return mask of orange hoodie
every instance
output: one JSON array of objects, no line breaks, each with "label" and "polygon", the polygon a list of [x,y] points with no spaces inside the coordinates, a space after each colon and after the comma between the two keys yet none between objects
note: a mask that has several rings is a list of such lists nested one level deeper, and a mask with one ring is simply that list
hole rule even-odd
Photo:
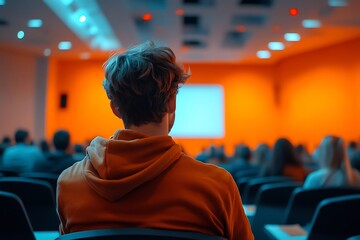
[{"label": "orange hoodie", "polygon": [[57,198],[58,213],[61,221],[60,230],[61,234],[85,230],[107,228],[156,228],[199,232],[207,234],[222,236],[231,239],[253,239],[251,229],[247,218],[244,213],[239,193],[235,184],[230,174],[221,168],[196,161],[183,153],[180,146],[176,144],[170,136],[149,136],[130,130],[122,130],[115,133],[113,139],[109,140],[99,137],[95,138],[87,149],[87,155],[83,161],[76,163],[61,174],[58,181]]}]

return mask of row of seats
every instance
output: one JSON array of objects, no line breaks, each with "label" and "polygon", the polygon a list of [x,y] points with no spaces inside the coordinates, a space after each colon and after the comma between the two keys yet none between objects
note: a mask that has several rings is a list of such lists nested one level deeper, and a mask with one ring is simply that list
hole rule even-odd
[{"label": "row of seats", "polygon": [[[300,184],[294,181],[282,179],[277,181],[271,176],[266,183],[266,178],[248,180],[249,185],[245,187],[245,202],[251,204],[251,208],[256,209],[252,214],[250,210],[248,216],[251,224],[255,239],[271,239],[266,233],[264,228],[266,224],[298,224],[304,227],[310,231],[312,225],[313,227],[318,213],[323,200],[327,201],[333,197],[346,196],[356,196],[352,206],[356,210],[350,211],[338,209],[346,218],[342,223],[346,222],[348,228],[337,228],[343,235],[352,236],[350,235],[360,234],[360,229],[357,224],[360,220],[360,188],[340,188],[336,187],[317,189],[304,189],[300,187]],[[321,224],[330,225],[342,220],[336,217],[338,211],[334,211],[334,216],[321,219]],[[325,234],[331,231],[324,231],[320,234]],[[245,209],[249,208],[249,205],[245,205]]]}]

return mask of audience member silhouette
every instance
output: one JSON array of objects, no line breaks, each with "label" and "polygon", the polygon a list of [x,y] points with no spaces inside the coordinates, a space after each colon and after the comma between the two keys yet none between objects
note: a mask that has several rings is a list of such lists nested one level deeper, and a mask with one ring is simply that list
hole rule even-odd
[{"label": "audience member silhouette", "polygon": [[350,159],[351,166],[355,169],[360,172],[360,150],[356,150],[358,151],[355,151],[352,155]]},{"label": "audience member silhouette", "polygon": [[341,138],[334,136],[326,136],[322,141],[319,147],[319,159],[320,169],[311,173],[307,178],[303,186],[305,188],[313,188],[333,186],[360,186],[360,176],[359,172],[351,168],[351,166],[346,154],[343,140]]},{"label": "audience member silhouette", "polygon": [[45,155],[49,153],[50,151],[50,147],[48,142],[44,139],[45,140],[41,140],[39,146],[40,144],[40,148],[41,150]]},{"label": "audience member silhouette", "polygon": [[250,163],[252,157],[252,153],[250,148],[244,144],[240,144],[235,147],[235,152],[233,157],[230,163],[226,164],[227,165],[223,167],[226,169],[233,175],[238,171],[243,170],[252,169],[253,167]]},{"label": "audience member silhouette", "polygon": [[30,141],[29,135],[28,131],[22,129],[18,129],[15,134],[15,140],[16,144],[7,148],[4,153],[3,158],[3,166],[11,170],[19,172],[27,172],[32,171],[35,164],[44,160],[44,156],[38,147],[33,145],[29,145]]},{"label": "audience member silhouette", "polygon": [[85,152],[84,147],[80,144],[75,144],[74,147],[74,152],[72,156],[73,156],[74,161],[79,161],[83,160],[85,156]]},{"label": "audience member silhouette", "polygon": [[7,147],[11,146],[11,138],[7,136],[5,136],[2,140],[2,142],[0,144],[0,166],[2,163],[2,157],[4,152]]},{"label": "audience member silhouette", "polygon": [[75,162],[71,154],[67,152],[70,146],[70,135],[67,131],[63,130],[58,130],[53,137],[53,145],[55,148],[55,152],[50,152],[45,155],[47,159],[35,165],[33,171],[47,172],[56,174],[60,174],[63,170],[71,166]]},{"label": "audience member silhouette", "polygon": [[274,146],[272,154],[268,162],[265,166],[261,171],[260,176],[285,176],[290,177],[298,181],[303,182],[308,172],[304,167],[302,163],[296,157],[294,148],[292,144],[287,138],[282,138],[277,140]]},{"label": "audience member silhouette", "polygon": [[253,153],[253,158],[252,156],[251,164],[256,167],[261,167],[267,164],[268,161],[270,157],[270,150],[267,144],[263,143],[260,143],[256,148]]}]

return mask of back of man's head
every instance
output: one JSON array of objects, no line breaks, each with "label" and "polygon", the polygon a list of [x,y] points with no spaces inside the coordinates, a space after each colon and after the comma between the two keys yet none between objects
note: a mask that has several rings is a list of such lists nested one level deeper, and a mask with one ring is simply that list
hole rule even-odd
[{"label": "back of man's head", "polygon": [[55,149],[61,151],[65,151],[68,147],[70,143],[70,133],[65,130],[59,130],[54,134],[53,138],[53,142]]},{"label": "back of man's head", "polygon": [[138,126],[149,123],[160,123],[164,115],[167,111],[166,107],[171,98],[178,92],[179,85],[184,83],[189,76],[176,62],[175,56],[173,52],[170,48],[157,46],[152,42],[148,42],[134,47],[125,52],[116,55],[112,57],[104,64],[105,72],[105,79],[103,84],[109,98],[119,112],[126,128],[132,125]]},{"label": "back of man's head", "polygon": [[27,131],[23,129],[18,129],[15,133],[15,142],[18,143],[25,143],[29,135],[28,131]]}]

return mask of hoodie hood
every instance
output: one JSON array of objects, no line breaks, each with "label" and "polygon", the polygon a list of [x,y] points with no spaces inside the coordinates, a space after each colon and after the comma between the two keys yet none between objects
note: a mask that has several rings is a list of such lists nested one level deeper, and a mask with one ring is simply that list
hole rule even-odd
[{"label": "hoodie hood", "polygon": [[121,198],[136,188],[158,177],[174,164],[183,154],[180,146],[174,142],[170,136],[150,136],[130,130],[122,130],[116,132],[110,140],[99,137],[96,137],[87,148],[87,155],[85,159],[84,175],[88,185],[101,196],[111,201],[115,201]]}]

